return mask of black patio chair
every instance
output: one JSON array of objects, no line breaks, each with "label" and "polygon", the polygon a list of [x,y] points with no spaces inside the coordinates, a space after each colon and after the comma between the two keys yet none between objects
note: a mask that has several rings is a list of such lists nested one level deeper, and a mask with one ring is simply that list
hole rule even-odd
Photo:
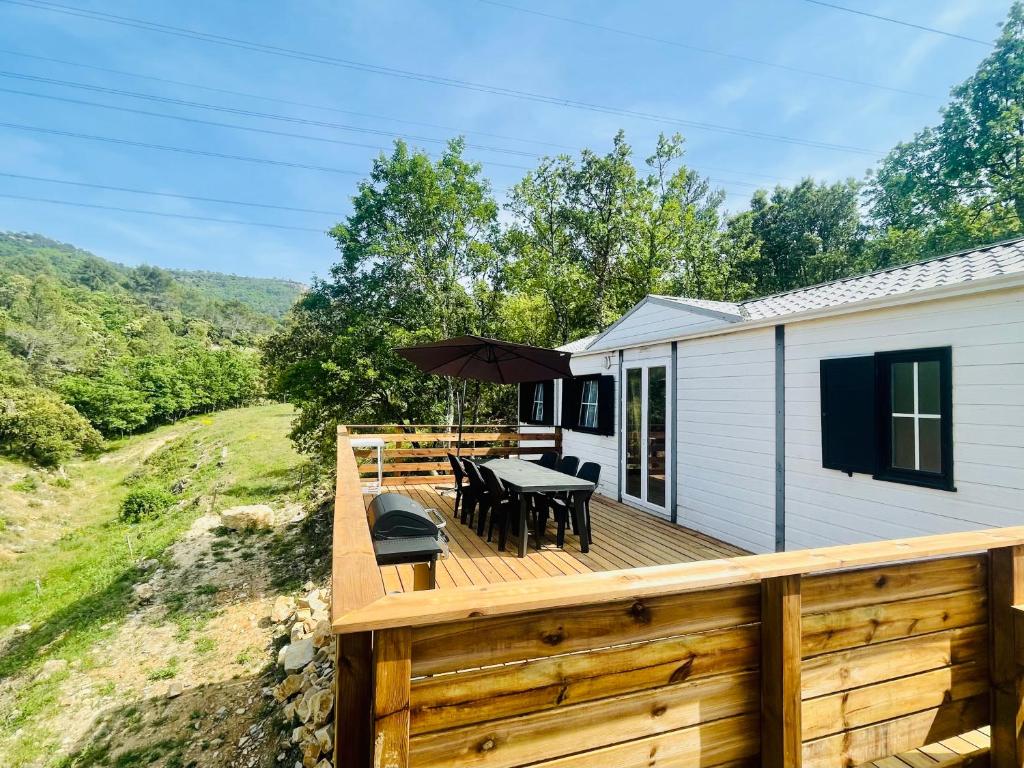
[{"label": "black patio chair", "polygon": [[539,466],[550,469],[555,469],[558,462],[558,453],[555,451],[545,451],[541,456],[537,462]]},{"label": "black patio chair", "polygon": [[[565,529],[568,522],[574,531],[580,536],[579,523],[574,518],[574,507],[572,497],[568,494],[561,494],[547,498],[548,506],[553,512],[557,525],[556,545],[560,547],[564,546]],[[583,507],[583,521],[588,545],[592,540],[590,503],[594,490],[576,492],[582,495]],[[596,488],[600,478],[601,466],[594,462],[586,462],[580,467],[577,477],[593,483]]]},{"label": "black patio chair", "polygon": [[464,485],[465,473],[460,458],[449,451],[447,457],[452,468],[454,478],[455,502],[453,508],[453,517],[459,516],[460,508],[460,504],[464,504],[463,498],[465,489]]},{"label": "black patio chair", "polygon": [[[518,524],[519,501],[518,496],[507,489],[495,473],[485,465],[481,465],[479,469],[486,485],[491,498],[488,508],[490,515],[487,538],[488,543],[492,540],[494,529],[497,525],[499,534],[498,547],[499,551],[504,551],[510,523]],[[477,531],[482,532],[483,522],[482,514]]]},{"label": "black patio chair", "polygon": [[575,456],[563,456],[557,463],[557,471],[570,475],[576,475],[580,464],[580,459]]},{"label": "black patio chair", "polygon": [[473,527],[474,512],[479,511],[480,519],[477,531],[478,535],[482,535],[482,531],[490,499],[490,493],[476,463],[469,459],[463,458],[461,462],[469,484],[466,490],[462,508],[461,522]]}]

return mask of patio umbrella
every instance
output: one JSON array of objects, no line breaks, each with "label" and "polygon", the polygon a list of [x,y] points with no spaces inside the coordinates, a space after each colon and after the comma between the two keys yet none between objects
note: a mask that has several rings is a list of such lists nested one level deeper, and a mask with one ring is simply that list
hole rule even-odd
[{"label": "patio umbrella", "polygon": [[472,380],[504,384],[515,384],[571,377],[569,362],[571,353],[477,336],[467,335],[416,346],[396,348],[395,352],[411,362],[424,372],[463,379],[462,395],[459,402],[457,451],[461,452],[461,446],[465,397],[465,381]]}]

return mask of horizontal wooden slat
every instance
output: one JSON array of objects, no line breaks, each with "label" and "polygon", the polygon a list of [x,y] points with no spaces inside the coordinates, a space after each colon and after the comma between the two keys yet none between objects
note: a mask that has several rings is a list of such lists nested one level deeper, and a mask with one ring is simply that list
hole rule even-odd
[{"label": "horizontal wooden slat", "polygon": [[843,572],[811,575],[802,579],[802,611],[806,614],[853,608],[887,602],[939,595],[971,589],[984,589],[987,582],[987,558],[982,555],[970,555],[962,557],[947,558],[901,563]]},{"label": "horizontal wooden slat", "polygon": [[[539,454],[544,450],[554,450],[541,446],[495,446],[491,447],[463,447],[459,452],[459,456],[505,456],[523,454]],[[431,458],[446,457],[448,453],[455,453],[455,448],[424,448],[388,448],[383,451],[385,460],[392,458],[414,457],[421,458]],[[376,460],[376,449],[356,449],[355,454],[362,459]]]},{"label": "horizontal wooden slat", "polygon": [[756,667],[758,660],[759,626],[749,625],[596,651],[563,655],[463,673],[424,678],[414,681],[411,701],[413,734],[420,733],[521,714],[577,704],[583,702]]},{"label": "horizontal wooden slat", "polygon": [[803,705],[803,739],[811,740],[854,728],[897,718],[926,709],[937,707],[949,701],[957,701],[981,695],[988,690],[988,675],[987,664],[967,663],[900,678],[852,690],[846,690],[806,701]]},{"label": "horizontal wooden slat", "polygon": [[413,671],[415,675],[430,674],[591,649],[755,622],[759,619],[760,592],[756,584],[656,598],[609,602],[556,612],[545,612],[509,617],[479,619],[417,628],[413,635]]},{"label": "horizontal wooden slat", "polygon": [[970,590],[949,594],[931,596],[917,599],[869,605],[826,613],[809,614],[803,618],[802,652],[805,657],[821,653],[977,624],[987,620],[987,593],[983,590]]},{"label": "horizontal wooden slat", "polygon": [[832,768],[845,765],[853,765],[884,757],[955,736],[985,724],[988,716],[988,696],[984,695],[969,699],[947,703],[932,709],[811,741],[804,743],[803,768]]},{"label": "horizontal wooden slat", "polygon": [[846,689],[877,683],[903,675],[911,675],[952,665],[973,662],[986,663],[988,654],[988,625],[977,625],[970,627],[952,630],[822,655],[804,660],[802,667],[802,696],[807,699]]},{"label": "horizontal wooden slat", "polygon": [[460,768],[468,766],[487,766],[491,768],[509,768],[559,756],[603,747],[753,711],[759,704],[759,690],[755,672],[705,678],[701,680],[577,705],[559,710],[556,716],[544,712],[412,737],[410,762],[418,768]]},{"label": "horizontal wooden slat", "polygon": [[534,764],[533,768],[696,768],[736,768],[756,765],[758,746],[758,715],[743,715],[738,717],[723,719],[595,750],[591,750]]},{"label": "horizontal wooden slat", "polygon": [[[386,443],[397,443],[454,442],[459,440],[459,433],[451,432],[418,432],[372,433],[360,434],[354,437],[361,439],[369,439],[380,440]],[[558,436],[556,432],[536,433],[513,431],[501,432],[465,432],[461,437],[463,443],[472,443],[502,441],[554,441]]]}]

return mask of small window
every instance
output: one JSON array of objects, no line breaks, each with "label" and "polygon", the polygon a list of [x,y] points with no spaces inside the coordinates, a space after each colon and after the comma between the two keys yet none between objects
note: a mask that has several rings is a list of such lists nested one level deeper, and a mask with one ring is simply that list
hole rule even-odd
[{"label": "small window", "polygon": [[541,381],[534,385],[532,412],[532,420],[536,422],[544,422],[544,385]]},{"label": "small window", "polygon": [[952,422],[951,354],[949,348],[886,353],[879,353],[877,369],[881,411],[879,421],[881,465],[878,474],[879,478],[948,489],[952,489]]},{"label": "small window", "polygon": [[579,426],[584,428],[593,429],[597,429],[598,425],[598,380],[594,379],[584,380],[581,394],[579,420]]}]

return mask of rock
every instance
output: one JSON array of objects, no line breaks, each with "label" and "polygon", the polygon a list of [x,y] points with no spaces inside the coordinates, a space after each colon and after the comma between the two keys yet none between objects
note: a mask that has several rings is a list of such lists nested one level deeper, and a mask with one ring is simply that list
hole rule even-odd
[{"label": "rock", "polygon": [[317,741],[321,748],[322,753],[329,754],[332,748],[333,732],[333,725],[328,725],[321,728],[314,733],[314,737]]},{"label": "rock", "polygon": [[302,589],[307,593],[315,588],[314,582],[310,581],[306,581],[303,585]]},{"label": "rock", "polygon": [[179,495],[190,485],[191,481],[188,477],[184,477],[175,481],[171,489],[173,494]]},{"label": "rock", "polygon": [[301,675],[293,674],[287,677],[277,686],[273,690],[274,697],[278,702],[283,703],[301,689],[303,679]]},{"label": "rock", "polygon": [[307,606],[311,612],[326,611],[328,607],[327,603],[321,599],[321,595],[320,590],[311,590],[306,597]]},{"label": "rock", "polygon": [[295,610],[295,602],[293,598],[281,595],[277,598],[273,605],[270,616],[271,620],[275,623],[285,622],[291,617]]},{"label": "rock", "polygon": [[289,672],[301,669],[314,660],[315,649],[311,639],[305,638],[284,647],[282,657],[284,669]]},{"label": "rock", "polygon": [[221,525],[234,530],[241,530],[257,528],[271,528],[274,524],[274,510],[268,505],[248,505],[229,508],[221,512]]},{"label": "rock", "polygon": [[315,726],[320,726],[326,723],[333,706],[334,698],[332,692],[328,690],[319,690],[310,696],[309,707],[310,720]]},{"label": "rock", "polygon": [[17,625],[14,630],[15,634],[24,634],[30,632],[32,628],[32,625],[28,623]]},{"label": "rock", "polygon": [[309,635],[305,626],[303,623],[296,622],[292,627],[290,633],[290,641],[294,643],[305,638]]},{"label": "rock", "polygon": [[149,571],[157,569],[159,566],[159,561],[155,559],[147,559],[140,562],[139,568],[144,571]]},{"label": "rock", "polygon": [[133,586],[133,591],[135,598],[141,602],[147,602],[153,599],[155,595],[155,588],[149,583],[141,583]]},{"label": "rock", "polygon": [[333,768],[329,760],[325,758],[320,761],[314,768]]},{"label": "rock", "polygon": [[286,645],[281,647],[278,654],[278,664],[284,667],[285,663],[286,656],[289,646]]},{"label": "rock", "polygon": [[304,768],[315,768],[322,751],[318,742],[314,740],[306,740],[301,745],[301,749],[303,757],[302,761]]},{"label": "rock", "polygon": [[312,638],[314,646],[321,648],[327,645],[331,639],[331,626],[329,622],[325,620],[321,620],[316,625],[313,631]]},{"label": "rock", "polygon": [[308,733],[308,727],[301,725],[293,729],[291,739],[292,743],[295,744],[301,743],[306,737]]},{"label": "rock", "polygon": [[209,745],[211,749],[219,749],[223,744],[223,739],[218,737],[211,740]]},{"label": "rock", "polygon": [[174,681],[169,684],[166,695],[170,699],[176,698],[181,695],[183,691],[183,687],[181,683],[176,681]]},{"label": "rock", "polygon": [[39,681],[48,679],[62,672],[67,669],[69,665],[67,660],[61,659],[50,659],[43,663],[39,671],[34,678]]}]

